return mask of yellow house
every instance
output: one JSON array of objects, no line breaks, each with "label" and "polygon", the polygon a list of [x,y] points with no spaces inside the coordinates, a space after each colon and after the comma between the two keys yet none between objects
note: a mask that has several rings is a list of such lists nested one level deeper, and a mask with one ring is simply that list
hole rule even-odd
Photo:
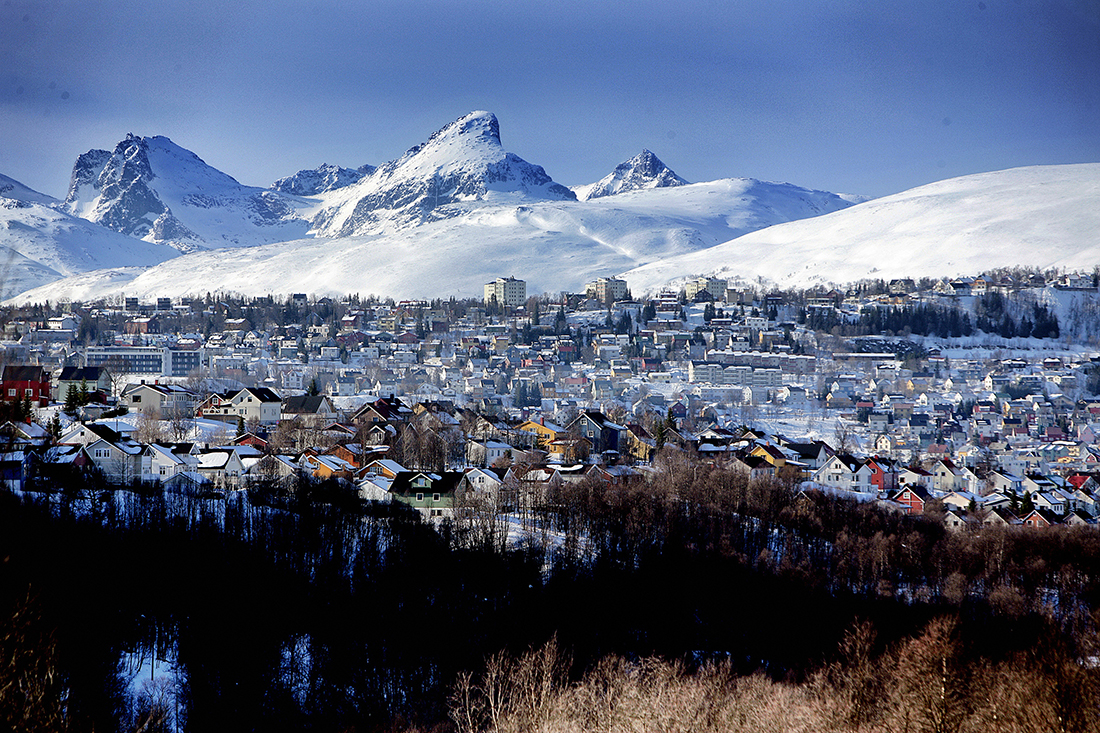
[{"label": "yellow house", "polygon": [[537,437],[539,447],[545,449],[551,443],[557,440],[565,432],[563,428],[553,423],[548,423],[543,420],[528,420],[517,427],[517,429],[530,433],[534,433]]},{"label": "yellow house", "polygon": [[629,425],[628,430],[623,433],[624,440],[620,442],[620,452],[634,460],[647,463],[653,460],[656,449],[655,439],[639,425]]},{"label": "yellow house", "polygon": [[809,473],[807,464],[787,457],[782,450],[775,446],[758,444],[751,450],[749,455],[758,457],[775,467],[777,475],[801,478],[809,478]]}]

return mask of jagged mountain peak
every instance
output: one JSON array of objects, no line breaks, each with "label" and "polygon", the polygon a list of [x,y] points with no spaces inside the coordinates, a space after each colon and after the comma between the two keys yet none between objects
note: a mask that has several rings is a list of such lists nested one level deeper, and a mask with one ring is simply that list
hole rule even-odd
[{"label": "jagged mountain peak", "polygon": [[473,111],[461,117],[432,134],[428,139],[428,144],[441,142],[453,137],[458,137],[462,136],[473,137],[492,145],[500,146],[499,122],[495,114],[485,111]]},{"label": "jagged mountain peak", "polygon": [[364,165],[356,169],[345,168],[327,163],[323,163],[315,169],[304,169],[274,182],[270,188],[275,191],[300,196],[314,196],[325,193],[353,184],[376,170],[376,166]]},{"label": "jagged mountain peak", "polygon": [[618,165],[613,172],[596,183],[574,188],[580,200],[589,200],[633,190],[668,187],[689,184],[669,168],[653,153],[647,149],[643,149],[639,154]]},{"label": "jagged mountain peak", "polygon": [[69,190],[62,207],[66,212],[100,224],[114,231],[149,241],[167,243],[183,251],[206,247],[239,246],[279,241],[304,235],[308,227],[304,219],[298,217],[291,202],[276,192],[242,185],[233,177],[207,164],[197,155],[164,136],[143,137],[130,132],[110,151],[94,149],[79,156],[75,164]]},{"label": "jagged mountain peak", "polygon": [[474,111],[459,118],[432,134],[425,142],[410,149],[398,159],[380,166],[375,172],[343,190],[314,219],[314,232],[328,236],[344,236],[374,233],[385,229],[400,228],[451,217],[458,212],[457,206],[491,200],[575,200],[575,193],[553,181],[541,166],[534,165],[502,148],[497,117],[490,112]]}]

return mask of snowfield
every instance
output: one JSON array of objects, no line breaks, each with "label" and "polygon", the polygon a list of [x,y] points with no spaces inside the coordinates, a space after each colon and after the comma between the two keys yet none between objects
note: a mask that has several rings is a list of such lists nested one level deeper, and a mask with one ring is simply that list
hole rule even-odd
[{"label": "snowfield", "polygon": [[930,277],[975,275],[995,267],[1024,266],[1089,270],[1100,261],[1100,164],[1030,167],[966,176],[930,184],[813,219],[790,222],[747,234],[714,248],[643,265],[623,273],[635,293],[658,290],[671,281],[704,274],[750,281],[760,278],[786,287],[851,282],[866,278]]}]

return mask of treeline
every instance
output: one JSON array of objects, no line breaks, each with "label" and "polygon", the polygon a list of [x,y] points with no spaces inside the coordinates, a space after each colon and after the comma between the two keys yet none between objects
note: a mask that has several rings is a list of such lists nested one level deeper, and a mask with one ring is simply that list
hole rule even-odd
[{"label": "treeline", "polygon": [[956,619],[941,616],[918,633],[882,650],[870,622],[856,622],[845,636],[829,663],[803,682],[777,681],[764,674],[738,675],[728,662],[709,661],[699,665],[650,657],[639,659],[612,656],[602,659],[578,678],[570,678],[570,657],[555,641],[517,656],[506,653],[493,654],[479,673],[460,674],[450,700],[450,716],[458,733],[523,733],[536,730],[562,732],[655,730],[700,733],[789,733],[899,731],[1038,733],[1042,731],[1091,733],[1100,730],[1100,670],[1085,661],[1098,651],[1096,636],[1070,640],[1053,627],[1029,650],[991,655],[968,644]]},{"label": "treeline", "polygon": [[949,532],[942,524],[943,506],[931,501],[927,516],[909,516],[866,503],[807,492],[773,481],[750,481],[745,474],[685,461],[665,462],[652,482],[636,487],[607,488],[591,482],[561,486],[544,508],[550,525],[565,537],[556,555],[561,562],[579,562],[586,552],[598,563],[629,568],[676,555],[691,566],[691,558],[723,557],[777,578],[794,579],[839,598],[889,599],[908,604],[923,603],[995,617],[1014,618],[1047,613],[1064,620],[1085,609],[1100,608],[1100,533],[1090,526],[1043,531],[1014,527],[981,527],[981,515],[974,515],[974,530]]},{"label": "treeline", "polygon": [[911,306],[878,307],[865,309],[856,321],[848,321],[835,309],[810,308],[804,312],[804,322],[809,328],[849,337],[883,334],[892,335],[914,334],[927,336],[954,337],[969,336],[975,332],[969,313],[952,306],[942,306],[931,304],[920,304]]},{"label": "treeline", "polygon": [[976,301],[977,328],[987,333],[995,333],[1006,338],[1018,337],[1051,338],[1059,338],[1060,331],[1057,318],[1044,303],[1034,303],[1028,308],[1017,309],[1023,311],[1019,317],[1013,317],[1009,301],[999,292],[993,291],[985,294]]},{"label": "treeline", "polygon": [[[853,666],[836,652],[856,618],[875,618],[874,663],[883,690],[900,681],[889,672],[917,630],[945,613],[955,620],[959,667],[985,659],[992,678],[966,677],[981,694],[1011,672],[1036,689],[1045,682],[1023,662],[1038,649],[1080,653],[1075,640],[1092,638],[1100,577],[1100,534],[1091,529],[945,531],[935,517],[910,517],[707,466],[669,451],[644,485],[612,486],[593,481],[563,486],[531,501],[518,518],[529,530],[515,546],[503,546],[504,518],[462,506],[456,519],[433,530],[405,507],[364,504],[346,484],[303,484],[290,494],[273,486],[216,497],[72,485],[47,493],[0,496],[0,652],[23,661],[0,678],[0,710],[11,716],[36,699],[50,730],[136,730],[155,720],[165,729],[396,730],[466,725],[470,730],[508,729],[473,712],[465,725],[451,718],[463,680],[485,690],[462,672],[485,669],[485,659],[503,648],[517,654],[555,637],[573,661],[553,692],[575,701],[597,689],[628,691],[643,665],[672,670],[692,694],[755,689],[759,695],[819,695],[825,676]],[[171,695],[146,690],[125,674],[122,661],[156,657],[176,671]],[[890,730],[897,707],[875,692],[867,724]],[[697,717],[679,729],[707,729]],[[984,720],[975,706],[963,718]]]},{"label": "treeline", "polygon": [[812,329],[849,337],[883,334],[888,335],[916,335],[949,338],[969,336],[980,332],[1008,337],[1058,338],[1060,331],[1056,315],[1044,304],[1034,303],[1023,309],[1022,315],[1013,316],[1007,300],[997,291],[981,296],[976,305],[976,317],[972,320],[969,312],[957,307],[925,304],[868,308],[863,310],[857,320],[848,320],[833,308],[812,308],[802,311],[799,320]]}]

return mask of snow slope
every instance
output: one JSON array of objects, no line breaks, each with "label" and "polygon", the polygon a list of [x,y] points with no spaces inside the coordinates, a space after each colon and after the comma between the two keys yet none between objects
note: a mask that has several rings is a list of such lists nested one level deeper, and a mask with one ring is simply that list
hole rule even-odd
[{"label": "snow slope", "polygon": [[60,203],[54,199],[31,189],[5,176],[0,176],[0,291],[5,297],[72,275],[98,269],[125,266],[151,266],[175,257],[179,253],[172,248],[139,240],[119,234],[52,208]]},{"label": "snow slope", "polygon": [[783,285],[853,282],[864,278],[933,277],[975,274],[1000,266],[1026,266],[1091,270],[1100,260],[1100,164],[1027,167],[966,176],[930,184],[813,219],[806,219],[755,231],[716,247],[638,266],[623,273],[635,293],[656,291],[673,281],[704,274],[751,281],[760,278]]},{"label": "snow slope", "polygon": [[63,208],[69,213],[100,224],[111,230],[153,242],[164,242],[186,252],[201,248],[248,246],[305,237],[316,202],[271,190],[244,186],[228,175],[206,164],[196,155],[162,136],[140,137],[130,134],[112,151],[92,150],[78,157]]},{"label": "snow slope", "polygon": [[644,263],[708,248],[755,229],[791,219],[818,215],[849,206],[848,202],[834,194],[749,179],[726,179],[714,182],[634,191],[588,201],[529,201],[521,205],[473,201],[448,204],[445,218],[381,234],[302,240],[231,251],[196,252],[143,272],[134,269],[102,273],[102,282],[93,274],[25,293],[18,299],[23,302],[120,294],[139,297],[166,297],[219,289],[252,294],[303,292],[334,295],[353,292],[413,297],[479,296],[484,283],[504,273],[526,279],[530,293],[580,290],[587,281]]}]

